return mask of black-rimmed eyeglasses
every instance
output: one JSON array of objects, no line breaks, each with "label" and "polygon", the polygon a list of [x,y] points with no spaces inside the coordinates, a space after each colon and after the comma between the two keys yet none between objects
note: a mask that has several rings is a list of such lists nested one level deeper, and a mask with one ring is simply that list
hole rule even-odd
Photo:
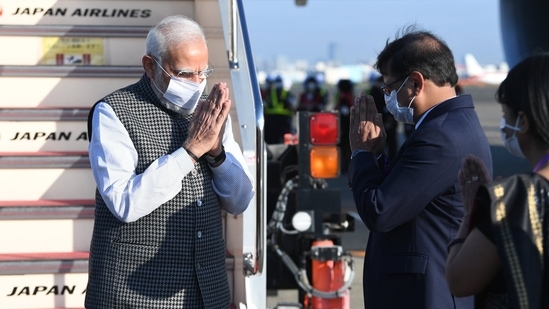
[{"label": "black-rimmed eyeglasses", "polygon": [[400,81],[404,80],[407,76],[405,76],[401,78],[394,81],[387,85],[382,86],[381,88],[385,95],[390,95],[391,92],[390,87]]}]

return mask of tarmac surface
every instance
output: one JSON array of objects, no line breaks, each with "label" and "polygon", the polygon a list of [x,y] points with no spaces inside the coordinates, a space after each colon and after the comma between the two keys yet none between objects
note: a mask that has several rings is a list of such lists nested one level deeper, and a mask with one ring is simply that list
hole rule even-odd
[{"label": "tarmac surface", "polygon": [[[493,86],[464,87],[464,94],[471,94],[482,125],[491,145],[493,163],[494,177],[500,176],[504,177],[517,173],[528,172],[532,169],[527,161],[513,156],[504,148],[499,127],[502,114],[501,105],[495,101],[494,96],[497,87]],[[362,293],[362,275],[364,251],[367,243],[369,231],[358,217],[352,196],[347,184],[347,174],[342,174],[339,178],[328,181],[330,188],[334,189],[339,188],[341,193],[341,199],[342,211],[355,216],[355,231],[344,234],[341,240],[343,249],[353,254],[355,276],[350,291],[350,308],[364,308],[364,301]],[[298,303],[298,290],[280,290],[276,291],[268,291],[267,308],[277,308],[276,304],[287,303]],[[400,143],[404,138],[403,131],[400,127]],[[278,309],[285,308],[279,305]]]}]

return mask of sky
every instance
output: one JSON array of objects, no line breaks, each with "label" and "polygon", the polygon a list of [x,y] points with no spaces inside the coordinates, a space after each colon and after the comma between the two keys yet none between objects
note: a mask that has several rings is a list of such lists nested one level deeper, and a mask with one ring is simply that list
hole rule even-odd
[{"label": "sky", "polygon": [[306,6],[296,6],[295,0],[242,0],[250,37],[253,55],[259,61],[271,61],[280,55],[291,61],[306,60],[310,63],[329,60],[330,46],[334,47],[336,58],[343,64],[371,63],[382,49],[388,39],[392,40],[401,27],[413,24],[422,29],[431,31],[445,41],[453,51],[456,63],[463,63],[465,53],[472,53],[480,64],[498,64],[505,61],[501,36],[499,16],[499,0],[311,0],[307,0]]}]

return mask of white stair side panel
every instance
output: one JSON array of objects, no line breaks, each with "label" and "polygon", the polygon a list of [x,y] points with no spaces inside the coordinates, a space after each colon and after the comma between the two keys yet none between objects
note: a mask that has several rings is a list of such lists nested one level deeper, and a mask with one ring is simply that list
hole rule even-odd
[{"label": "white stair side panel", "polygon": [[38,169],[0,169],[0,199],[5,201],[24,200],[48,200],[71,199],[81,200],[82,199],[94,199],[96,186],[91,169],[81,168],[66,169],[58,168],[40,168]]},{"label": "white stair side panel", "polygon": [[138,81],[140,77],[116,78],[112,77],[106,78],[67,77],[63,78],[53,77],[42,77],[38,78],[28,77],[0,77],[0,89],[9,89],[12,91],[4,91],[0,97],[0,108],[7,108],[12,107],[16,108],[55,107],[71,107],[90,108],[95,102],[113,91],[134,83]]},{"label": "white stair side panel", "polygon": [[46,274],[18,275],[0,276],[0,309],[22,309],[45,308],[84,308],[85,293],[88,277],[87,273],[68,273],[66,274]]},{"label": "white stair side panel", "polygon": [[51,151],[63,152],[65,151],[88,152],[87,121],[0,121],[0,152],[28,152]]},{"label": "white stair side panel", "polygon": [[61,252],[88,251],[90,246],[91,237],[93,229],[93,219],[82,219],[50,220],[4,220],[0,221],[0,253],[24,253],[47,252]]},{"label": "white stair side panel", "polygon": [[[2,59],[2,65],[56,65],[55,59],[44,58],[45,53],[44,46],[45,39],[41,37],[24,37],[4,36],[0,38],[0,46],[16,46],[19,48],[8,48],[0,49],[0,59]],[[105,38],[101,39],[99,33],[98,35],[100,47],[98,49],[102,50],[102,61],[94,64],[99,65],[126,66],[142,66],[141,59],[145,52],[145,38]]]}]

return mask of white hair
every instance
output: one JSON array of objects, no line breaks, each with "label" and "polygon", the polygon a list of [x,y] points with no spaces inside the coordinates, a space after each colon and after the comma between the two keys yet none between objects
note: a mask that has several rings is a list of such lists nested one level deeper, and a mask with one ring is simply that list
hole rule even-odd
[{"label": "white hair", "polygon": [[161,62],[167,55],[169,48],[177,44],[186,43],[198,39],[206,40],[202,27],[195,21],[183,15],[174,15],[165,18],[155,25],[149,32],[146,39],[146,54],[157,57],[158,57]]}]

